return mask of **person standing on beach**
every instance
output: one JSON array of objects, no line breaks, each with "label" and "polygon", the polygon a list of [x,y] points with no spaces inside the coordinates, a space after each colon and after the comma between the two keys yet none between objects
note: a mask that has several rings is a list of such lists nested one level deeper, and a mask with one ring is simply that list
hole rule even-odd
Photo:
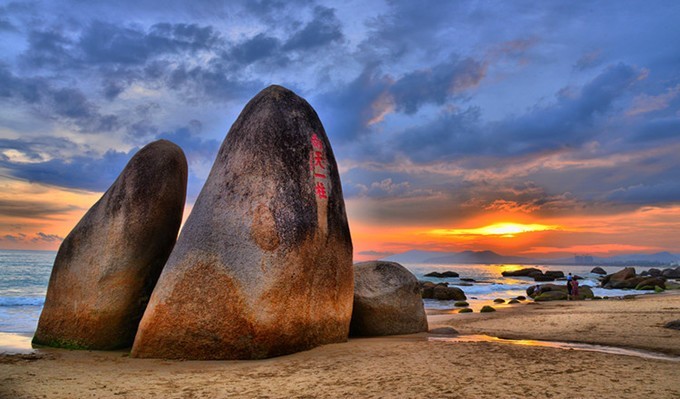
[{"label": "person standing on beach", "polygon": [[572,282],[573,278],[571,273],[568,273],[567,280],[567,300],[571,300],[572,292]]},{"label": "person standing on beach", "polygon": [[576,277],[575,276],[572,280],[571,285],[571,291],[572,299],[577,300],[575,299],[579,299],[578,282]]}]

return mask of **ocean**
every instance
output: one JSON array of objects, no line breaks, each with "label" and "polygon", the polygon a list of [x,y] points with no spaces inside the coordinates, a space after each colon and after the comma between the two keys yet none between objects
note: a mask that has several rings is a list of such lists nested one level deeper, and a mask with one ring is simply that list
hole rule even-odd
[{"label": "ocean", "polygon": [[[27,335],[34,334],[43,304],[50,275],[56,252],[50,251],[34,251],[0,250],[0,333],[9,333]],[[472,308],[476,310],[498,298],[509,299],[524,294],[529,286],[537,284],[531,279],[522,277],[514,278],[502,277],[501,272],[505,270],[513,270],[526,267],[522,265],[490,265],[468,264],[442,265],[430,264],[403,264],[421,280],[439,282],[446,281],[451,285],[466,284],[461,278],[471,278],[476,281],[470,286],[459,286],[465,293]],[[581,286],[587,285],[592,287],[596,296],[621,296],[632,292],[628,290],[612,290],[597,288],[597,276],[589,273],[593,266],[580,265],[568,266],[532,266],[544,270],[560,270],[584,277]],[[425,307],[429,309],[452,309],[455,301],[442,301],[425,299]],[[425,277],[428,272],[452,270],[460,274],[459,278],[447,278],[441,279]],[[609,273],[620,271],[621,267],[605,267],[604,268]],[[635,268],[638,274],[647,268]]]}]

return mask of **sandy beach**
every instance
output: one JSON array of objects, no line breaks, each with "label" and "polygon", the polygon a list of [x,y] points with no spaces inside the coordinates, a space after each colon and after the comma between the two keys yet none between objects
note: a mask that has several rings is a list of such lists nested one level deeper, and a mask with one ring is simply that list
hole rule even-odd
[{"label": "sandy beach", "polygon": [[259,361],[171,361],[130,358],[126,352],[75,351],[44,349],[33,355],[5,355],[0,358],[0,398],[208,398],[237,397],[270,398],[516,398],[538,397],[557,398],[680,398],[680,331],[662,328],[666,322],[680,318],[680,294],[659,294],[624,300],[557,302],[506,306],[491,314],[429,314],[430,327],[447,325],[456,328],[462,335],[479,334],[505,338],[585,343],[638,349],[675,356],[674,360],[653,359],[645,357],[532,345],[531,341],[509,343],[505,341],[475,342],[450,342],[425,333],[406,336],[352,339],[346,343],[328,345],[297,354]]}]

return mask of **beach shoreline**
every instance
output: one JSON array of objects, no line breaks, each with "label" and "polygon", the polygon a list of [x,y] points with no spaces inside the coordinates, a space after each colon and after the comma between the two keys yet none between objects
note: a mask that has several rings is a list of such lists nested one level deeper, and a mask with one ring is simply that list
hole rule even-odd
[{"label": "beach shoreline", "polygon": [[[174,361],[155,359],[133,359],[124,351],[112,352],[41,349],[32,354],[0,356],[0,397],[35,398],[95,397],[100,398],[212,398],[216,397],[301,398],[363,397],[370,398],[414,397],[475,398],[516,398],[540,395],[553,398],[580,397],[616,398],[667,398],[680,396],[680,383],[677,379],[680,363],[674,361],[527,345],[510,345],[500,342],[450,342],[433,339],[430,333],[371,338],[352,338],[348,342],[322,346],[308,351],[270,359],[253,361]],[[560,301],[531,305],[527,302],[500,308],[497,312],[464,314],[433,312],[428,316],[430,327],[451,326],[463,334],[481,334],[505,338],[587,343],[640,349],[680,356],[680,331],[662,328],[662,322],[680,318],[680,295],[673,293],[642,296],[632,300]]]}]

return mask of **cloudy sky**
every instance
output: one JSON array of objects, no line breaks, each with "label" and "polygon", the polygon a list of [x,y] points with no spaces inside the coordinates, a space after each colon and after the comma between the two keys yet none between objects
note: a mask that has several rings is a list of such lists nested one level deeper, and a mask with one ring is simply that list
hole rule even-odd
[{"label": "cloudy sky", "polygon": [[680,251],[680,3],[673,1],[604,1],[600,2],[460,1],[453,2],[268,0],[256,1],[179,0],[89,1],[75,0],[0,2],[0,248],[56,249],[86,210],[102,195],[138,148],[161,137],[181,145],[190,162],[188,212],[204,182],[220,143],[246,102],[268,84],[283,84],[308,100],[320,115],[338,159],[357,259],[367,259],[415,248],[452,251],[490,249],[506,254],[540,257]]}]

